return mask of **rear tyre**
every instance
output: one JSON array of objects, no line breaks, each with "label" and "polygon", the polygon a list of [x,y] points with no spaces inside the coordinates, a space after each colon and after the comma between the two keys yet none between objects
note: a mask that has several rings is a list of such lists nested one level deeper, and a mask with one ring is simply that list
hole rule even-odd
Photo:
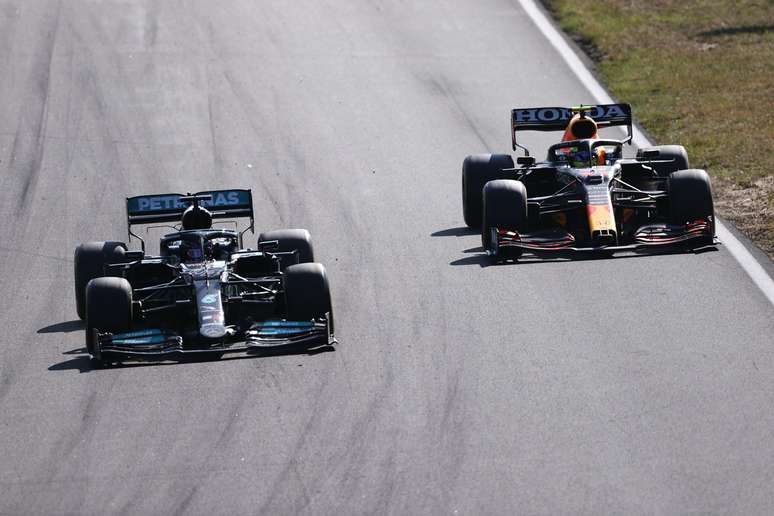
[{"label": "rear tyre", "polygon": [[310,233],[305,229],[286,229],[282,230],[275,230],[259,234],[258,242],[269,241],[278,241],[278,246],[277,251],[284,252],[288,252],[297,251],[298,257],[298,263],[309,263],[314,262],[314,252]]},{"label": "rear tyre", "polygon": [[103,332],[117,333],[126,332],[131,328],[132,316],[132,290],[128,281],[124,278],[108,277],[91,279],[86,288],[86,346],[89,353],[97,360],[101,360],[101,354],[96,341],[96,331]]},{"label": "rear tyre", "polygon": [[467,156],[463,162],[462,169],[462,199],[464,220],[467,226],[474,229],[480,229],[482,221],[483,197],[483,188],[487,182],[498,179],[503,179],[514,176],[512,171],[503,171],[503,169],[514,169],[513,157],[506,154],[480,154]]},{"label": "rear tyre", "polygon": [[288,320],[310,320],[324,317],[326,313],[330,314],[330,320],[331,330],[333,330],[333,314],[328,280],[324,265],[317,263],[304,263],[287,267],[284,278],[286,304]]},{"label": "rear tyre", "polygon": [[[675,171],[669,175],[668,183],[670,214],[670,222],[677,225],[681,225],[701,219],[705,219],[709,221],[713,236],[715,232],[714,219],[714,206],[710,179],[706,171],[697,169]],[[705,241],[700,242],[704,245],[711,244],[714,237],[708,237]]]},{"label": "rear tyre", "polygon": [[[484,187],[483,194],[482,244],[485,250],[494,251],[491,236],[492,228],[504,229],[513,231],[524,232],[527,227],[527,193],[525,185],[521,181],[500,179],[488,182]],[[521,250],[512,247],[509,251],[509,255],[515,258],[521,255]]]},{"label": "rear tyre", "polygon": [[86,287],[90,280],[104,276],[104,269],[106,264],[117,263],[121,262],[127,249],[126,244],[122,242],[108,241],[106,242],[87,242],[76,247],[74,257],[74,285],[77,315],[82,321],[86,318],[85,297]]},{"label": "rear tyre", "polygon": [[637,154],[637,158],[643,158],[645,151],[655,150],[659,151],[659,155],[655,160],[672,160],[671,162],[659,163],[654,163],[651,165],[658,175],[664,177],[675,171],[689,169],[689,162],[687,152],[683,146],[679,145],[662,145],[638,149]]}]

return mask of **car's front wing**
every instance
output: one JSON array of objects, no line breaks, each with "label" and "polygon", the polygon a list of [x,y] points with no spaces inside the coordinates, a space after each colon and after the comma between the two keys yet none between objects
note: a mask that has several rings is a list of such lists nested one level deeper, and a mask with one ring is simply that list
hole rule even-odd
[{"label": "car's front wing", "polygon": [[496,228],[492,228],[491,248],[486,250],[489,255],[507,257],[509,249],[539,253],[609,252],[686,245],[710,238],[712,243],[719,243],[714,237],[713,225],[711,221],[702,219],[684,225],[656,224],[641,226],[634,234],[632,243],[621,245],[610,244],[591,246],[578,246],[576,240],[569,232],[558,230],[536,234],[523,234],[513,231]]},{"label": "car's front wing", "polygon": [[117,334],[96,332],[95,358],[104,359],[111,357],[118,359],[127,358],[155,360],[190,355],[215,354],[248,352],[254,349],[296,345],[314,347],[336,344],[331,325],[331,318],[328,314],[325,318],[309,321],[268,320],[256,323],[249,329],[241,333],[211,342],[199,341],[193,344],[188,342],[181,336],[173,331],[158,329],[146,329]]}]

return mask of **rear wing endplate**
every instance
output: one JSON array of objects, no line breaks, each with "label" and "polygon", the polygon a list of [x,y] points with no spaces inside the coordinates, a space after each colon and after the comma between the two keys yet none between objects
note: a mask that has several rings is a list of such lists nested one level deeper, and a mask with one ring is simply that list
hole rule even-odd
[{"label": "rear wing endplate", "polygon": [[196,197],[205,197],[197,203],[211,212],[213,219],[232,218],[250,218],[250,225],[245,231],[254,229],[254,215],[251,189],[230,189],[198,192],[194,194],[181,194],[177,193],[142,195],[126,198],[127,224],[130,238],[134,236],[142,241],[141,237],[132,232],[132,225],[176,222],[180,221],[184,211],[192,202],[189,198]]},{"label": "rear wing endplate", "polygon": [[631,108],[629,104],[621,104],[583,105],[576,107],[553,107],[521,108],[513,109],[511,113],[512,147],[514,151],[518,148],[523,149],[529,155],[528,150],[517,143],[516,132],[529,130],[536,131],[560,131],[565,129],[573,115],[577,113],[582,113],[594,120],[599,127],[622,126],[627,126],[628,134],[625,143],[632,140],[632,121]]}]

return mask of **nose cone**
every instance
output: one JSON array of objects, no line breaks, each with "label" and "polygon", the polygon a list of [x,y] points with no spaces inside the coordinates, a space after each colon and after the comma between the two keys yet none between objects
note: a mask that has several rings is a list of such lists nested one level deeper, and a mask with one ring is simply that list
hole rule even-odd
[{"label": "nose cone", "polygon": [[203,279],[194,281],[194,285],[196,290],[199,325],[199,332],[204,338],[216,339],[224,337],[226,333],[224,312],[221,297],[220,281],[211,279],[207,280]]}]

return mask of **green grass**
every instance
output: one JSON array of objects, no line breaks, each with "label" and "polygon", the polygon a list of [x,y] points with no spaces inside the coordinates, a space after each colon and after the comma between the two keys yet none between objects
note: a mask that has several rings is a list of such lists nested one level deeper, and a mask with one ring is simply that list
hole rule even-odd
[{"label": "green grass", "polygon": [[595,61],[599,75],[617,99],[631,104],[636,118],[658,144],[679,143],[687,148],[692,167],[706,169],[712,176],[718,214],[733,222],[774,259],[774,0],[543,0],[545,4],[558,20],[561,27],[577,41]]}]

